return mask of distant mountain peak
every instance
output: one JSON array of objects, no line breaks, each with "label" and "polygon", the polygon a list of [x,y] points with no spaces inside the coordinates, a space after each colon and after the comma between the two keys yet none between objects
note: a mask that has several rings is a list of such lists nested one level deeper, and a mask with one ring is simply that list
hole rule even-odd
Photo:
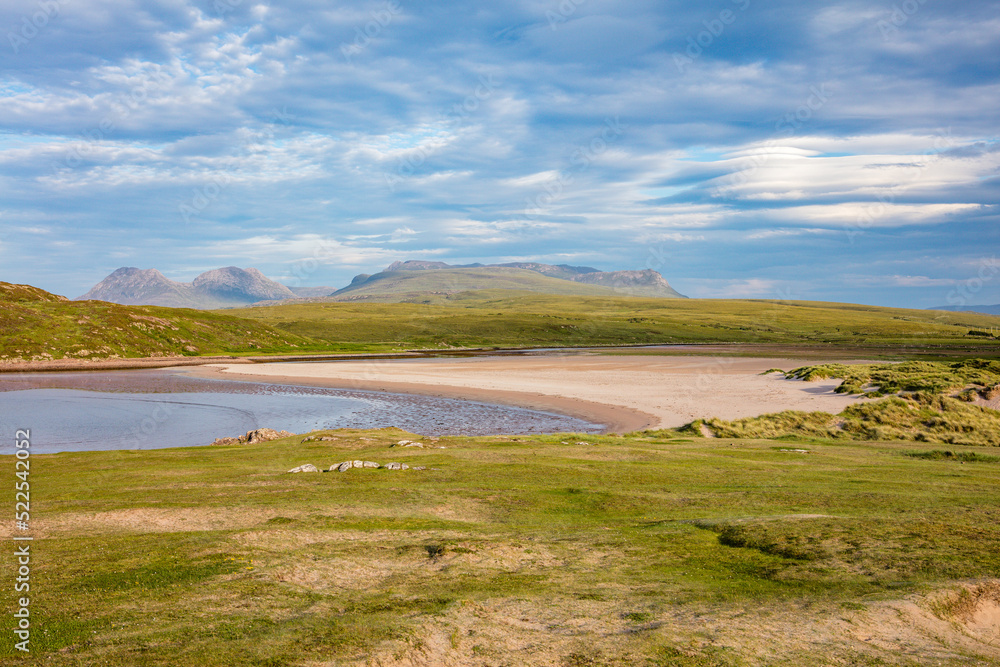
[{"label": "distant mountain peak", "polygon": [[141,269],[134,267],[121,267],[113,272],[77,300],[99,300],[128,305],[153,305],[173,307],[203,308],[216,308],[246,305],[259,301],[295,298],[295,294],[287,287],[266,277],[256,268],[243,269],[235,266],[230,266],[203,272],[190,283],[172,281],[155,269]]},{"label": "distant mountain peak", "polygon": [[436,261],[414,260],[407,260],[403,261],[395,261],[382,271],[389,272],[409,270],[433,270],[440,269],[459,268],[443,262]]},{"label": "distant mountain peak", "polygon": [[[473,289],[525,289],[529,291],[541,291],[552,290],[556,293],[563,293],[567,282],[604,287],[622,295],[643,296],[661,298],[686,298],[673,289],[659,273],[650,269],[640,270],[603,272],[589,266],[553,265],[535,262],[511,262],[499,264],[486,264],[452,265],[440,261],[406,260],[393,262],[381,272],[373,275],[361,274],[355,276],[350,285],[334,293],[334,297],[341,299],[380,298],[410,290],[414,292],[429,291],[436,294]],[[514,277],[518,272],[528,272],[565,282],[535,283]]]}]

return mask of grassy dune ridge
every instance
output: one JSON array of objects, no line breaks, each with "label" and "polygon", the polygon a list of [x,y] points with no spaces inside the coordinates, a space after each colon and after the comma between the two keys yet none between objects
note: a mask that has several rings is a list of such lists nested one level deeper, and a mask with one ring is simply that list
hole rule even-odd
[{"label": "grassy dune ridge", "polygon": [[[392,429],[324,432],[335,440],[307,441],[301,436],[256,445],[45,455],[32,457],[35,540],[32,554],[32,655],[14,655],[9,641],[0,646],[0,664],[113,665],[523,664],[526,655],[540,665],[922,665],[922,655],[941,665],[998,665],[1000,657],[959,603],[971,595],[984,610],[1000,598],[992,583],[1000,573],[1000,463],[913,457],[914,445],[884,443],[693,440],[668,431],[621,436],[445,437],[433,442]],[[306,462],[325,467],[347,459],[405,462],[428,470],[288,474],[284,471]],[[402,437],[425,441],[429,449],[390,447]],[[3,578],[13,577],[12,559],[3,559]]]},{"label": "grassy dune ridge", "polygon": [[913,361],[896,364],[825,364],[798,368],[785,373],[788,379],[811,380],[838,378],[843,380],[836,392],[858,394],[878,400],[852,405],[838,415],[821,412],[788,411],[731,421],[716,419],[699,420],[685,428],[694,435],[704,435],[703,427],[717,437],[742,438],[814,437],[859,440],[902,440],[959,445],[1000,446],[1000,412],[988,406],[1000,395],[1000,361],[985,359],[967,359],[955,362],[935,362]]}]

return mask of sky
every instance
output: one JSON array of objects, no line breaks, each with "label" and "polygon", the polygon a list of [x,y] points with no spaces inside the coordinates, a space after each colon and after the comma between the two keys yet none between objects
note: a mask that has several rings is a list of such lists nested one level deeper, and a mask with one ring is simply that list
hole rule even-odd
[{"label": "sky", "polygon": [[534,261],[618,270],[655,269],[689,297],[840,301],[906,307],[1000,303],[1000,2],[747,0],[512,0],[508,2],[257,0],[1,0],[0,5],[0,279],[77,297],[121,265],[156,269],[181,282],[220,266],[254,267],[291,286],[345,286],[357,273],[372,273],[399,259],[427,259],[452,263]]}]

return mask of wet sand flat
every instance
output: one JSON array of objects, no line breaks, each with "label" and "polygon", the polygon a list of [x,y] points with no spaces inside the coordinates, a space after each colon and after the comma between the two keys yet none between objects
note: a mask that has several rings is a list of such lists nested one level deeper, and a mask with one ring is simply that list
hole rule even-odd
[{"label": "wet sand flat", "polygon": [[523,357],[485,357],[454,359],[380,360],[232,365],[219,364],[203,367],[194,372],[224,377],[245,376],[284,382],[438,395],[552,410],[605,423],[611,432],[680,426],[698,418],[734,419],[787,410],[839,412],[861,399],[833,393],[840,380],[813,382],[787,380],[778,374],[760,375],[770,368],[790,369],[827,360],[701,356],[627,356],[578,354]]}]

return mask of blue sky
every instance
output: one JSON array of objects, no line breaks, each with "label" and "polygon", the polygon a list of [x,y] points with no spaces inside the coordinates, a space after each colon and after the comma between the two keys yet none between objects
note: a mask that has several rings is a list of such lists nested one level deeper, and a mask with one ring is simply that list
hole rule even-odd
[{"label": "blue sky", "polygon": [[916,307],[1000,302],[1000,141],[1000,2],[909,0],[904,2],[520,0],[503,3],[386,0],[355,2],[224,0],[7,0],[0,5],[0,278],[76,297],[119,266],[153,267],[180,281],[221,265],[253,266],[290,285],[344,285],[354,276],[409,257],[460,263],[528,260],[593,266],[605,270],[654,268],[689,296],[829,300]]}]

